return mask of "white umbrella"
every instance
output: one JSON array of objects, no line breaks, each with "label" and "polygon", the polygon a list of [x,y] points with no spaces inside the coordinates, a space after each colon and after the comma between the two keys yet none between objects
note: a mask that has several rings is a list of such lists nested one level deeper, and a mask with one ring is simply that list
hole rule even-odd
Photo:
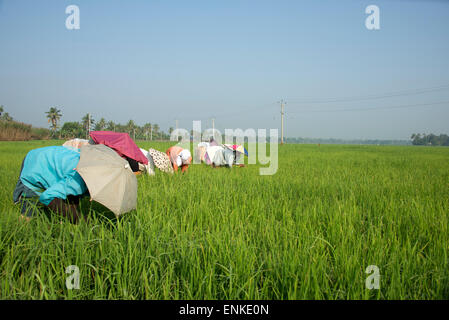
[{"label": "white umbrella", "polygon": [[114,150],[102,144],[90,145],[82,146],[80,150],[80,160],[76,169],[86,183],[92,200],[99,202],[112,211],[117,216],[132,210],[136,208],[137,200],[137,180],[127,161],[119,156]]}]

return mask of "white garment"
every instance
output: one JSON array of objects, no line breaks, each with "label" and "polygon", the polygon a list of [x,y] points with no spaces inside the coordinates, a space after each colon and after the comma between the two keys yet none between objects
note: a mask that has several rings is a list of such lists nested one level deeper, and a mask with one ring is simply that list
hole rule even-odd
[{"label": "white garment", "polygon": [[198,145],[198,147],[203,147],[207,148],[211,145],[210,144],[209,142],[200,142]]},{"label": "white garment", "polygon": [[140,148],[139,148],[142,153],[144,154],[147,159],[149,159],[149,152],[147,150]]},{"label": "white garment", "polygon": [[150,175],[155,175],[155,167],[154,162],[151,155],[150,154],[147,150],[140,148],[141,151],[145,156],[148,160],[148,165],[146,165],[139,163],[139,170],[141,171],[145,171]]},{"label": "white garment", "polygon": [[182,160],[180,155],[179,154],[176,158],[176,164],[179,168],[182,164]]},{"label": "white garment", "polygon": [[223,154],[224,164],[222,165],[226,165],[231,168],[232,168],[234,160],[234,155],[233,151],[230,150],[226,148],[226,149],[223,150]]},{"label": "white garment", "polygon": [[212,146],[207,149],[207,151],[210,161],[216,166],[227,166],[231,168],[232,168],[234,157],[233,151],[230,150],[221,146]]},{"label": "white garment", "polygon": [[89,140],[77,138],[75,138],[70,140],[69,140],[64,143],[63,146],[66,147],[70,148],[70,147],[74,149],[79,149],[83,146],[89,144]]},{"label": "white garment", "polygon": [[212,147],[208,147],[206,150],[207,155],[211,163],[208,164],[212,164],[214,162],[215,154],[218,152],[222,152],[223,148],[224,147],[218,146],[210,146]]},{"label": "white garment", "polygon": [[[187,164],[188,161],[191,156],[191,154],[189,150],[188,149],[184,149],[180,152],[179,156],[181,159],[182,160],[182,164]],[[179,164],[178,166],[180,166]]]}]

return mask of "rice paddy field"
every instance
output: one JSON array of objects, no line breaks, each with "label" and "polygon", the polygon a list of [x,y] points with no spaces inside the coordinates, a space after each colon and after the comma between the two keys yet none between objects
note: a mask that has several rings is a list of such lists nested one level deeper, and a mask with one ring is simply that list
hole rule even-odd
[{"label": "rice paddy field", "polygon": [[[29,142],[0,142],[0,299],[449,299],[449,148],[401,146],[325,145],[279,145],[279,169],[274,176],[259,176],[259,165],[249,165],[243,168],[214,169],[205,165],[192,165],[187,174],[168,175],[158,171],[156,176],[139,176],[138,181],[138,209],[115,220],[112,214],[88,200],[82,202],[82,211],[92,219],[75,225],[56,217],[43,214],[27,222],[19,219],[19,208],[12,203],[12,193],[17,180],[22,160],[29,150],[48,145],[61,145],[62,141],[33,141]],[[66,268],[71,265],[79,266],[80,288],[69,290],[66,286]],[[379,289],[368,289],[366,267],[376,265],[380,274]],[[136,142],[140,147],[164,150],[172,144],[165,142]]]}]

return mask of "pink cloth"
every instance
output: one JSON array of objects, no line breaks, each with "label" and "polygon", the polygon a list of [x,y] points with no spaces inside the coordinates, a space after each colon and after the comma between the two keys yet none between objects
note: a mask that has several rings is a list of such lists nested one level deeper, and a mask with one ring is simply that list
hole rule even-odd
[{"label": "pink cloth", "polygon": [[183,150],[183,148],[178,146],[172,146],[167,150],[167,154],[168,154],[172,163],[172,164],[176,164],[176,159],[181,151]]},{"label": "pink cloth", "polygon": [[95,143],[99,144],[103,144],[113,149],[121,156],[125,156],[144,164],[148,164],[148,160],[146,156],[142,153],[140,149],[130,137],[128,133],[121,133],[109,131],[90,131],[90,136]]}]

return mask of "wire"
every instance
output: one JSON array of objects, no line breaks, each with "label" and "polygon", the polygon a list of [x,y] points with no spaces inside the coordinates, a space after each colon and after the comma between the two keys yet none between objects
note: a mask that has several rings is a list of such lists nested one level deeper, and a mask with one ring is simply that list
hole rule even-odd
[{"label": "wire", "polygon": [[[266,104],[262,105],[247,107],[239,107],[239,111],[228,112],[220,113],[213,113],[215,118],[220,118],[236,116],[241,115],[246,112],[249,111],[254,111],[258,112],[270,110],[271,109],[264,109],[264,108],[269,106],[271,107],[275,105],[274,101],[273,103]],[[211,111],[207,111],[208,115]],[[204,118],[204,113],[203,116]]]},{"label": "wire", "polygon": [[[449,89],[449,84],[439,86],[419,89],[397,91],[376,95],[358,96],[342,98],[330,98],[326,100],[307,101],[301,102],[288,100],[289,105],[294,104],[308,103],[309,104],[322,103],[343,102],[380,99],[391,97],[413,95],[445,90]],[[449,103],[449,101],[443,101],[439,102],[407,105],[391,106],[382,107],[360,108],[330,109],[328,110],[298,110],[285,112],[286,116],[290,114],[305,112],[319,113],[330,112],[366,111],[407,108],[430,106],[441,104]],[[239,111],[217,113],[213,113],[213,118],[223,118],[239,116],[249,111],[262,112],[272,110],[265,107],[272,107],[278,103],[272,101],[271,103],[262,105],[247,107],[239,107]],[[196,118],[200,120],[211,118],[205,114],[211,115],[210,111],[202,112],[202,115]],[[188,116],[177,116],[180,121],[184,118],[192,118],[192,113]]]},{"label": "wire", "polygon": [[376,95],[356,96],[352,97],[330,98],[322,100],[313,100],[305,101],[307,100],[299,101],[294,99],[287,101],[291,104],[295,104],[308,103],[306,104],[325,103],[344,102],[355,101],[370,100],[387,98],[392,97],[413,95],[426,93],[430,92],[441,91],[449,89],[449,84],[440,86],[428,88],[398,91],[385,93]]},{"label": "wire", "polygon": [[362,111],[381,110],[394,109],[409,108],[427,106],[431,106],[435,105],[448,103],[449,105],[449,100],[445,101],[430,103],[417,104],[405,105],[392,106],[382,107],[360,108],[335,109],[323,110],[302,110],[290,112],[289,113],[311,112],[336,112],[357,111]]}]

